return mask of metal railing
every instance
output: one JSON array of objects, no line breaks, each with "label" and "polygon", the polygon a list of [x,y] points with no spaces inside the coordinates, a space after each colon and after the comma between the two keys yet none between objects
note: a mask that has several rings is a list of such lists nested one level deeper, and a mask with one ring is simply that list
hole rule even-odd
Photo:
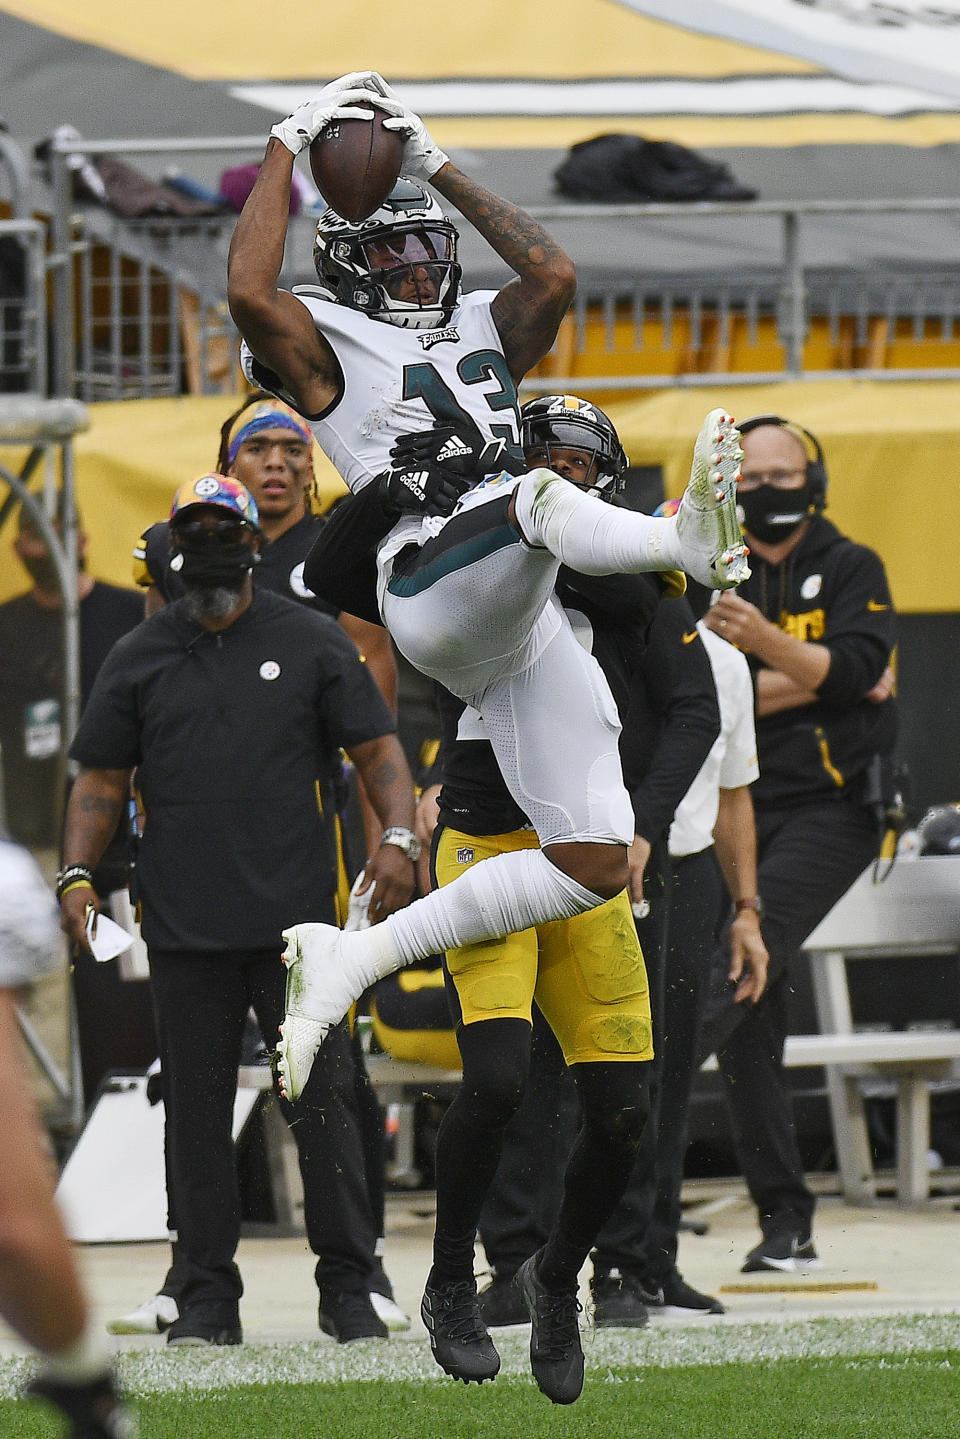
[{"label": "metal railing", "polygon": [[0,394],[45,394],[47,382],[47,314],[46,291],[46,231],[42,223],[28,218],[0,219]]},{"label": "metal railing", "polygon": [[[543,370],[525,383],[531,391],[573,384],[581,390],[638,390],[682,385],[739,384],[845,375],[887,379],[960,377],[952,352],[960,313],[960,267],[893,264],[887,267],[819,269],[804,256],[805,225],[818,220],[890,216],[960,217],[960,200],[890,200],[607,205],[569,204],[532,207],[531,212],[548,226],[561,225],[573,258],[589,268],[594,225],[635,220],[641,234],[653,227],[723,223],[775,226],[779,238],[764,273],[754,276],[718,264],[715,272],[633,275],[623,267],[609,281],[584,283],[567,328]],[[54,202],[51,264],[53,275],[54,392],[90,399],[182,393],[184,359],[183,290],[195,295],[193,389],[216,390],[211,356],[237,343],[225,303],[225,255],[218,226],[193,231],[188,244],[178,245],[175,221],[159,241],[156,222],[102,221],[78,225],[70,189],[71,154],[165,156],[262,154],[264,137],[55,141],[50,152]],[[764,337],[763,365],[729,354],[734,339],[749,349]],[[891,360],[888,344],[907,328],[911,364]],[[818,364],[817,332],[842,353]],[[93,271],[93,246],[105,246],[109,259],[100,274]],[[592,372],[581,362],[599,353],[612,357]]]}]

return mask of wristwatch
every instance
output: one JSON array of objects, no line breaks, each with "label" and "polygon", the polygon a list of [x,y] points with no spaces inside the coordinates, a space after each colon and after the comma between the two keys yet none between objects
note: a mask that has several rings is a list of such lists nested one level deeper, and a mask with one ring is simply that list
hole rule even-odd
[{"label": "wristwatch", "polygon": [[389,844],[394,845],[400,849],[409,860],[416,861],[420,856],[422,847],[414,832],[410,829],[398,826],[386,828],[380,840],[380,845]]}]

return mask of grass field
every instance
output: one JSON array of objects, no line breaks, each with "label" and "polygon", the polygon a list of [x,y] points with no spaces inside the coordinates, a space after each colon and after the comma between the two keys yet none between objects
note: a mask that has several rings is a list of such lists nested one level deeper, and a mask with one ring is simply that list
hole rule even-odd
[{"label": "grass field", "polygon": [[[422,1337],[340,1347],[321,1342],[281,1345],[249,1345],[234,1351],[167,1351],[159,1342],[122,1353],[118,1366],[140,1418],[142,1439],[313,1439],[553,1439],[614,1439],[653,1436],[675,1439],[808,1439],[925,1439],[956,1433],[960,1369],[960,1314],[847,1318],[764,1324],[654,1325],[648,1331],[585,1332],[587,1376],[583,1397],[571,1408],[554,1407],[539,1393],[529,1375],[524,1332],[497,1334],[504,1365],[497,1382],[480,1387],[455,1385],[435,1368]],[[0,1363],[0,1434],[5,1439],[58,1439],[64,1429],[48,1411],[15,1397],[30,1367],[23,1359]]]}]

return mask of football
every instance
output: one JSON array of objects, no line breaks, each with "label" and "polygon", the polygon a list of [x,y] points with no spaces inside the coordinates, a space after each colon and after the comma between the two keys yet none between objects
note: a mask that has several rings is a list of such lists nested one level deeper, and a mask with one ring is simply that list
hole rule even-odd
[{"label": "football", "polygon": [[375,109],[373,120],[332,119],[311,143],[309,151],[310,168],[316,185],[326,203],[345,219],[356,223],[365,219],[383,203],[398,179],[404,145],[398,134],[383,127],[384,113]]}]

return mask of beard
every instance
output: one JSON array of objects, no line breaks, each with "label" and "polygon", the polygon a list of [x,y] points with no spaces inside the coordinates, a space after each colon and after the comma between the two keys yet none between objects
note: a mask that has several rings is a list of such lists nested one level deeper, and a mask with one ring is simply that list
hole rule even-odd
[{"label": "beard", "polygon": [[239,604],[245,576],[243,576],[237,585],[195,586],[185,585],[184,593],[185,605],[189,616],[194,622],[202,624],[206,621],[220,621],[229,617]]}]

